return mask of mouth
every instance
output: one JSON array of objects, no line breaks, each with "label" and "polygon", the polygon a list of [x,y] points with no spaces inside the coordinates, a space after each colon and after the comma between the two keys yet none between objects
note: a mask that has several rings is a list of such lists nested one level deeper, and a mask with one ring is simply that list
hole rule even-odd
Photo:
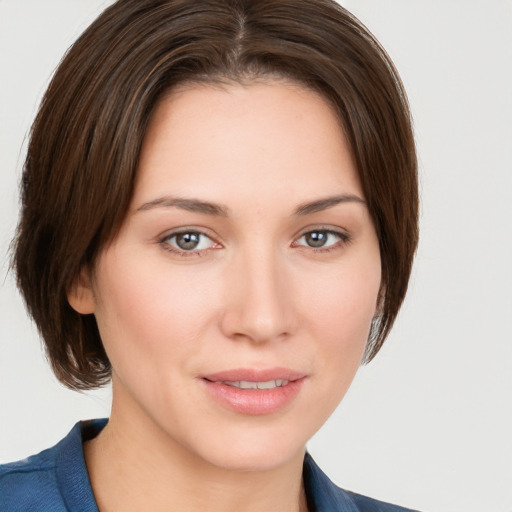
[{"label": "mouth", "polygon": [[307,376],[303,373],[284,368],[273,368],[264,370],[246,369],[236,369],[203,376],[201,379],[210,396],[214,398],[215,402],[226,408],[239,414],[256,415],[272,414],[288,406],[298,395]]},{"label": "mouth", "polygon": [[268,389],[273,389],[277,387],[281,387],[286,385],[291,381],[287,380],[275,379],[277,380],[262,381],[258,382],[250,381],[222,381],[222,385],[223,384],[241,389],[261,389],[259,390]]},{"label": "mouth", "polygon": [[237,383],[248,383],[267,384],[272,387],[278,387],[288,383],[291,381],[295,381],[305,377],[306,373],[278,366],[274,368],[259,369],[249,368],[240,368],[227,370],[209,374],[203,375],[202,378],[212,382],[221,382],[238,387]]}]

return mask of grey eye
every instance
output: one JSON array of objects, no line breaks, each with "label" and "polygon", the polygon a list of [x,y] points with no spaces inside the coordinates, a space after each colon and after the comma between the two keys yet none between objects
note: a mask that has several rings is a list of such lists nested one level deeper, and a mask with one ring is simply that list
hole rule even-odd
[{"label": "grey eye", "polygon": [[189,232],[187,233],[182,233],[175,235],[176,244],[180,249],[185,250],[191,250],[196,249],[200,242],[201,234],[193,232]]},{"label": "grey eye", "polygon": [[323,247],[326,243],[328,239],[329,233],[324,231],[313,231],[304,235],[305,240],[308,245],[315,248],[319,247]]},{"label": "grey eye", "polygon": [[183,256],[187,254],[190,255],[218,247],[216,243],[207,235],[199,231],[181,231],[183,232],[172,233],[164,237],[160,242],[165,249]]},{"label": "grey eye", "polygon": [[315,248],[327,248],[335,245],[342,240],[345,242],[346,238],[343,234],[328,230],[314,230],[303,234],[297,241],[296,244],[301,246]]}]

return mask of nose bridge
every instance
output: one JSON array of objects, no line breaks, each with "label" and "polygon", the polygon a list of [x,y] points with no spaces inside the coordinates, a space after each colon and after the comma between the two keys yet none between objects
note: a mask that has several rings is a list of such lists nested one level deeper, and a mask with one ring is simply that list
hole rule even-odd
[{"label": "nose bridge", "polygon": [[291,333],[292,327],[292,306],[290,300],[290,294],[291,290],[287,279],[285,265],[277,250],[270,244],[249,247],[238,255],[232,269],[230,284],[229,298],[224,317],[224,328],[227,335],[238,337],[245,337],[254,342],[263,342],[278,338]]}]

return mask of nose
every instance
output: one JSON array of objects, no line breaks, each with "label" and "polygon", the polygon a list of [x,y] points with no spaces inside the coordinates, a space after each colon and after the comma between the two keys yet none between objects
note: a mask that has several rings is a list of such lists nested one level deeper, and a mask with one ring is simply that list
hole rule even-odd
[{"label": "nose", "polygon": [[269,249],[255,252],[240,254],[236,261],[231,263],[227,281],[226,300],[221,321],[221,327],[224,334],[233,339],[244,339],[253,343],[264,343],[289,337],[294,331],[296,318],[294,313],[293,298],[293,280],[285,264],[273,250]]}]

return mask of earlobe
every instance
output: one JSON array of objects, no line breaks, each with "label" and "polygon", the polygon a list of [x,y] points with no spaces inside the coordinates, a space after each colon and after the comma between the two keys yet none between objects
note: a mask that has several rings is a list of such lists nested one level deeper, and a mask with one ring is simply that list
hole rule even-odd
[{"label": "earlobe", "polygon": [[67,296],[70,306],[76,311],[81,314],[94,314],[96,304],[92,287],[90,272],[89,268],[83,267],[80,272],[67,291]]}]

